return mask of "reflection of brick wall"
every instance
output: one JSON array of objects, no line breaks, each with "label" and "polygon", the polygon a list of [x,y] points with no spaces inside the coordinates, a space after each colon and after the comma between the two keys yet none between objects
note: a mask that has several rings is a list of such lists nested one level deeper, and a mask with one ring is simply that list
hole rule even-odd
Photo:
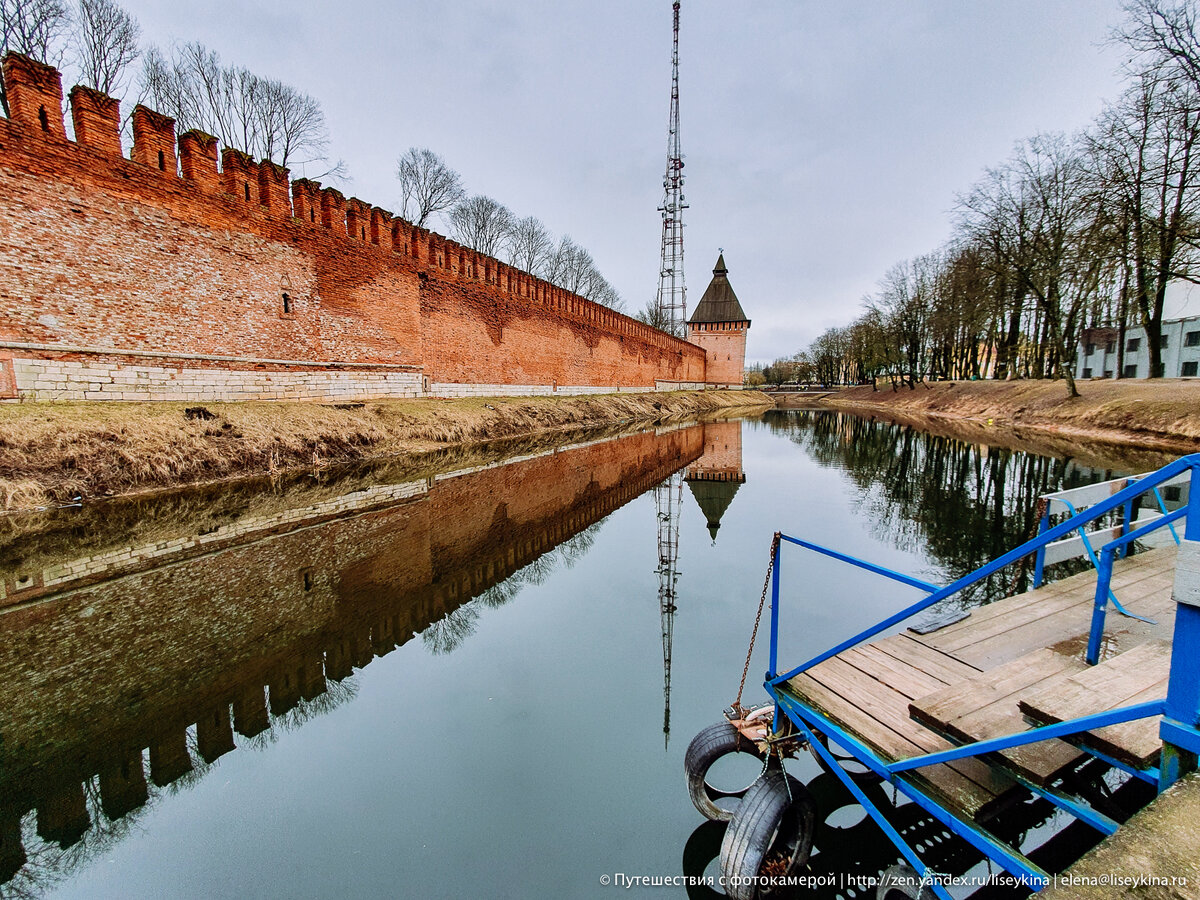
[{"label": "reflection of brick wall", "polygon": [[[205,543],[193,535],[166,536],[154,546],[74,563],[66,559],[30,576],[40,600],[0,614],[0,720],[6,724],[0,757],[0,794],[34,805],[47,784],[84,778],[110,765],[104,747],[151,748],[163,779],[180,763],[170,753],[185,728],[197,722],[199,739],[214,748],[232,749],[231,727],[246,735],[265,727],[268,706],[275,715],[323,689],[325,678],[340,679],[419,631],[697,458],[703,445],[700,426],[661,436],[642,434],[560,450],[529,460],[439,478],[433,485],[379,486],[311,507],[235,524]],[[123,575],[91,583],[103,565]]]},{"label": "reflection of brick wall", "polygon": [[79,398],[409,395],[432,383],[653,389],[656,382],[704,382],[704,351],[507,266],[309,180],[288,181],[287,171],[227,149],[218,173],[216,144],[193,131],[175,141],[173,121],[141,107],[135,112],[132,160],[115,153],[120,116],[116,102],[88,90],[71,92],[78,144],[63,136],[58,72],[12,55],[3,70],[14,103],[12,118],[0,121],[0,349],[27,361],[15,371],[21,394],[37,398]]}]

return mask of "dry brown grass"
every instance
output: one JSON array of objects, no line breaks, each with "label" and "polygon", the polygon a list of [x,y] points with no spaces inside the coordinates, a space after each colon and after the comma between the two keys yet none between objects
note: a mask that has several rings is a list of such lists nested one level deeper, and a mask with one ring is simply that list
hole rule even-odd
[{"label": "dry brown grass", "polygon": [[204,404],[212,418],[187,418],[185,403],[57,403],[0,405],[0,501],[10,510],[172,486],[317,469],[374,458],[425,453],[440,448],[575,427],[693,415],[717,409],[767,405],[770,401],[756,392],[661,393],[562,397],[373,401],[362,405],[268,402]]},{"label": "dry brown grass", "polygon": [[1080,398],[1068,398],[1063,381],[943,382],[892,391],[884,386],[877,393],[869,387],[850,388],[830,397],[824,404],[853,409],[880,410],[972,421],[989,428],[1019,426],[1063,435],[1172,451],[1194,452],[1200,448],[1200,381],[1174,380],[1085,381],[1079,383]]}]

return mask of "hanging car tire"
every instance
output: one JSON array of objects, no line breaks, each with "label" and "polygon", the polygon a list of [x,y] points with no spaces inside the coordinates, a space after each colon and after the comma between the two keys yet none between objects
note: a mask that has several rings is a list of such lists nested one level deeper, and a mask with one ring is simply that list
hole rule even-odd
[{"label": "hanging car tire", "polygon": [[[831,743],[823,733],[814,731],[814,736],[833,757],[846,775],[857,784],[876,784],[883,780],[881,776],[861,763],[857,758],[842,751]],[[836,777],[836,773],[832,772],[828,764],[815,747],[810,744],[809,749],[811,754],[822,770]]]},{"label": "hanging car tire", "polygon": [[[770,769],[747,790],[734,812],[722,842],[720,860],[726,894],[734,900],[747,900],[770,895],[771,886],[760,881],[758,876],[769,874],[781,877],[791,874],[806,863],[812,849],[815,820],[815,804],[811,795],[801,782],[779,769]],[[763,873],[763,864],[771,864],[769,873]]]},{"label": "hanging car tire", "polygon": [[724,790],[708,783],[706,779],[710,769],[718,759],[733,753],[749,754],[760,761],[764,758],[756,744],[745,737],[727,720],[722,720],[702,730],[693,738],[687,750],[684,763],[689,795],[696,809],[708,819],[715,821],[729,821],[733,809],[717,806],[716,801],[725,798],[742,798],[751,784],[734,790]]},{"label": "hanging car tire", "polygon": [[936,895],[930,885],[923,882],[921,878],[911,866],[902,863],[890,867],[881,874],[875,900],[936,900]]}]

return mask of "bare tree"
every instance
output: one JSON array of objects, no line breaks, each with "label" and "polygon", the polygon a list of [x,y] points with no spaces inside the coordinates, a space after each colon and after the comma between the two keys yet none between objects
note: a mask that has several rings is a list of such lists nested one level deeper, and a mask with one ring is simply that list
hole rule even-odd
[{"label": "bare tree", "polygon": [[600,304],[619,311],[624,309],[625,305],[619,294],[597,269],[593,258],[587,250],[574,242],[568,235],[563,235],[547,259],[544,277],[553,284]]},{"label": "bare tree", "polygon": [[[217,136],[224,145],[290,167],[330,163],[328,155],[329,133],[319,101],[288,84],[258,76],[245,68],[223,65],[217,53],[194,41],[174,48],[169,57],[155,47],[145,52],[140,83],[150,105],[175,119],[180,132],[195,128]],[[346,173],[344,163],[339,160],[324,171],[310,175],[317,178],[342,177]]]},{"label": "bare tree", "polygon": [[1096,191],[1113,210],[1116,249],[1123,257],[1131,279],[1127,290],[1147,336],[1151,378],[1162,373],[1161,336],[1166,290],[1172,280],[1200,281],[1196,225],[1200,215],[1200,93],[1189,80],[1163,78],[1153,70],[1143,73],[1119,102],[1108,107],[1088,142],[1095,159]]},{"label": "bare tree", "polygon": [[401,215],[419,227],[426,227],[430,216],[452,208],[466,197],[459,174],[448,166],[441,157],[429,149],[411,147],[398,160],[397,176],[401,185],[402,200]]},{"label": "bare tree", "polygon": [[1182,74],[1195,84],[1200,87],[1200,38],[1197,34],[1197,8],[1195,0],[1128,0],[1122,5],[1130,20],[1115,31],[1114,37],[1144,57],[1150,66],[1158,70]]},{"label": "bare tree", "polygon": [[1087,302],[1096,294],[1107,263],[1101,251],[1104,211],[1088,188],[1088,174],[1084,157],[1077,146],[1062,135],[1039,135],[1022,143],[1011,161],[1001,168],[989,170],[987,177],[960,201],[961,222],[969,232],[983,239],[994,239],[1002,262],[1009,268],[1021,291],[1034,300],[1047,338],[1043,343],[1050,351],[1046,369],[1036,375],[1060,374],[1066,381],[1069,397],[1078,396],[1072,370],[1076,351],[1075,340]]},{"label": "bare tree", "polygon": [[514,218],[508,208],[491,198],[483,195],[476,195],[460,202],[451,209],[448,218],[453,238],[461,244],[489,256],[497,256],[507,241]]},{"label": "bare tree", "polygon": [[649,299],[644,307],[634,315],[637,320],[659,330],[670,332],[670,318],[666,311],[658,302],[657,297]]},{"label": "bare tree", "polygon": [[553,246],[550,234],[543,224],[535,217],[528,216],[514,222],[509,231],[506,246],[508,263],[534,275],[542,275]]},{"label": "bare tree", "polygon": [[[46,63],[57,64],[60,60],[63,47],[62,39],[70,23],[69,12],[62,0],[0,0],[0,38],[3,42],[3,53],[16,52]],[[0,87],[0,99],[5,115],[11,115],[6,88]]]},{"label": "bare tree", "polygon": [[74,41],[74,53],[83,83],[105,94],[112,95],[120,90],[125,72],[139,55],[140,26],[132,16],[111,0],[78,0]]}]

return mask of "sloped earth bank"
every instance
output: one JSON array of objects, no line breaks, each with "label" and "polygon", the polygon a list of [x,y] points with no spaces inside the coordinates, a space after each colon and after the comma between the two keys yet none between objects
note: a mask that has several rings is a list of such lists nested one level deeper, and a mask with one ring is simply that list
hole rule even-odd
[{"label": "sloped earth bank", "polygon": [[813,403],[817,406],[901,416],[909,419],[954,420],[984,431],[1035,430],[1077,440],[1108,442],[1181,453],[1200,452],[1200,380],[1163,380],[1079,381],[1079,398],[1068,398],[1064,381],[962,382],[938,382],[893,390],[883,383],[876,392],[868,385],[848,388]]},{"label": "sloped earth bank", "polygon": [[772,401],[752,390],[595,395],[583,397],[480,398],[449,400],[398,400],[335,404],[272,401],[191,405],[183,403],[33,403],[0,405],[0,509],[15,510],[227,479],[316,470],[366,460],[426,454],[441,449],[527,435],[552,434],[576,428],[634,422],[655,423],[726,410],[763,409]]}]

